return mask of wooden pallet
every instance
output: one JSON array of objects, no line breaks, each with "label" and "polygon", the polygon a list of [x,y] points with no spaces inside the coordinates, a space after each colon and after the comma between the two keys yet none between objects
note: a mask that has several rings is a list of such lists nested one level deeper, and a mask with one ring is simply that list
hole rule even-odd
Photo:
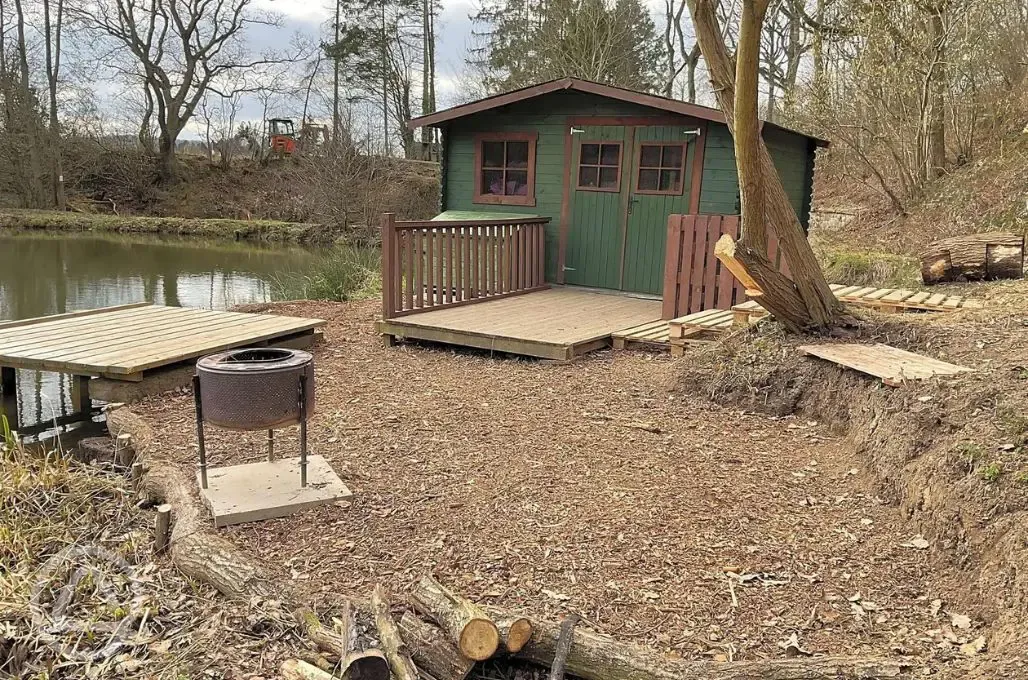
[{"label": "wooden pallet", "polygon": [[[838,299],[849,305],[872,308],[882,312],[926,311],[931,312],[952,312],[959,309],[982,308],[981,301],[967,299],[961,296],[950,295],[925,291],[914,291],[905,289],[879,288],[867,286],[849,286],[838,284],[829,285]],[[732,307],[735,323],[744,324],[751,317],[758,317],[766,315],[766,311],[755,299]]]},{"label": "wooden pallet", "polygon": [[651,348],[666,349],[669,344],[669,322],[665,320],[657,320],[615,332],[611,335],[613,348],[620,350],[635,348]]},{"label": "wooden pallet", "polygon": [[909,380],[921,380],[938,376],[948,376],[973,370],[966,367],[952,364],[883,344],[867,345],[841,343],[837,344],[805,345],[798,348],[801,353],[810,356],[815,356],[852,369],[880,378],[885,385],[898,386]]},{"label": "wooden pallet", "polygon": [[712,309],[694,313],[668,322],[672,356],[682,356],[687,344],[711,342],[720,334],[730,329],[733,324],[733,313],[727,310]]}]

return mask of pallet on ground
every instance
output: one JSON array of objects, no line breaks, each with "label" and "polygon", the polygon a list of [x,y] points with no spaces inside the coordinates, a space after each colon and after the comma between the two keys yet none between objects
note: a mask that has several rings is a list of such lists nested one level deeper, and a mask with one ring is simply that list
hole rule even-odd
[{"label": "pallet on ground", "polygon": [[669,322],[665,320],[656,320],[612,333],[612,345],[614,349],[650,348],[665,349],[669,346]]},{"label": "pallet on ground", "polygon": [[974,370],[883,344],[867,345],[846,343],[799,346],[798,350],[805,355],[814,356],[880,378],[885,385],[898,386],[909,380],[921,380],[934,377],[955,375],[960,373]]},{"label": "pallet on ground", "polygon": [[[881,312],[923,311],[930,312],[953,312],[959,309],[982,308],[981,301],[968,299],[961,296],[903,289],[881,288],[866,286],[831,284],[830,287],[837,298],[849,305],[871,308]],[[761,317],[768,313],[755,299],[732,307],[735,323],[742,324],[752,317]]]},{"label": "pallet on ground", "polygon": [[710,309],[674,319],[668,322],[672,356],[683,356],[686,345],[711,342],[719,335],[731,329],[733,322],[732,311],[716,309]]}]

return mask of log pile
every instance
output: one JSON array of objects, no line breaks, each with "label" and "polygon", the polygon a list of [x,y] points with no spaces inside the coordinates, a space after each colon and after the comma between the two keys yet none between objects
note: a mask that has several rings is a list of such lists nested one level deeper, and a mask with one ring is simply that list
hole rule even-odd
[{"label": "log pile", "polygon": [[993,232],[989,233],[973,234],[946,239],[930,244],[921,257],[922,277],[926,284],[961,281],[1004,279],[1019,279],[1023,277],[1024,265],[1024,236],[1010,233]]},{"label": "log pile", "polygon": [[[909,677],[910,667],[901,661],[888,659],[839,657],[789,658],[765,661],[697,662],[671,658],[647,647],[619,642],[609,636],[577,628],[578,616],[571,615],[561,623],[534,621],[500,608],[478,606],[449,589],[426,575],[411,593],[410,601],[415,611],[405,611],[397,624],[383,589],[377,586],[370,599],[379,645],[389,666],[383,672],[399,680],[465,680],[478,662],[500,655],[550,668],[549,680],[564,680],[566,673],[585,680],[817,680],[831,678],[886,678]],[[314,680],[378,678],[345,663],[337,664],[335,674],[299,660],[288,660],[280,669],[286,680]]]}]

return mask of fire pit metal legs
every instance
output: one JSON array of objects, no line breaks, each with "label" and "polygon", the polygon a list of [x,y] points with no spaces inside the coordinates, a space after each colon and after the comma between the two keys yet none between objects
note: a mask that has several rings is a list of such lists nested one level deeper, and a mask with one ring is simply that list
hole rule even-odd
[{"label": "fire pit metal legs", "polygon": [[208,489],[206,456],[204,430],[202,405],[200,391],[200,376],[194,375],[192,379],[198,442],[199,468],[201,488]]},{"label": "fire pit metal legs", "polygon": [[300,461],[301,487],[307,487],[307,376],[306,369],[299,377],[298,393],[300,414]]}]

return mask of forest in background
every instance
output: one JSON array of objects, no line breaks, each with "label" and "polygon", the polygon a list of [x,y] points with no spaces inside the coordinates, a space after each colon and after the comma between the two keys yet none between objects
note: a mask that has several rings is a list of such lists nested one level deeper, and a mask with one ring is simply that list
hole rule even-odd
[{"label": "forest in background", "polygon": [[[283,18],[247,0],[1,0],[0,5],[0,190],[6,205],[37,208],[74,208],[104,211],[181,212],[327,221],[339,224],[365,222],[390,201],[377,200],[385,194],[432,196],[431,177],[393,160],[429,158],[435,140],[430,131],[415,133],[407,129],[409,119],[439,109],[436,63],[438,0],[339,0],[330,7],[332,18],[319,34],[281,34],[270,48],[257,49],[254,35],[283,25]],[[963,176],[985,183],[982,173],[1007,179],[984,208],[1006,222],[1021,220],[1024,189],[1011,174],[1022,165],[1028,34],[1028,0],[773,0],[763,29],[760,51],[761,112],[764,117],[831,140],[832,148],[819,162],[819,197],[834,208],[896,223],[960,194]],[[450,104],[569,75],[711,105],[713,100],[687,8],[687,0],[645,4],[638,0],[483,0],[473,15],[474,34]],[[314,154],[269,168],[256,161],[264,142],[261,120],[243,120],[244,104],[255,102],[266,117],[282,114],[327,125],[327,143]],[[266,195],[224,209],[213,192],[199,205],[183,205],[176,184],[213,180],[217,166],[225,183]],[[738,35],[740,1],[714,2],[730,50]],[[420,216],[428,203],[397,210]]]}]

